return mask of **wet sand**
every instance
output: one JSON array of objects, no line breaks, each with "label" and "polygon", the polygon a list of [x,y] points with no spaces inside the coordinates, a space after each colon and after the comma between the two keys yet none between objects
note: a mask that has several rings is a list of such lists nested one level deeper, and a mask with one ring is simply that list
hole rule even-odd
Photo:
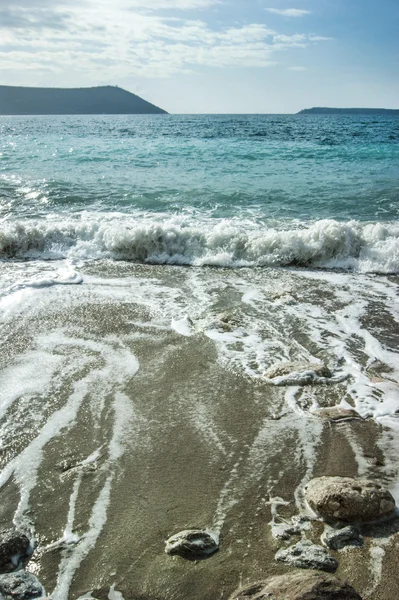
[{"label": "wet sand", "polygon": [[[239,585],[291,570],[273,560],[276,550],[289,544],[271,537],[271,498],[279,497],[290,503],[277,511],[285,518],[305,510],[302,489],[308,480],[319,475],[367,476],[392,486],[398,473],[389,456],[389,429],[372,419],[327,423],[310,415],[310,397],[299,398],[296,407],[291,402],[288,388],[271,386],[246,374],[219,354],[213,340],[198,327],[187,337],[166,326],[169,307],[160,305],[158,313],[114,289],[114,298],[98,302],[94,293],[75,303],[78,288],[70,286],[62,306],[12,317],[3,327],[2,368],[32,354],[37,368],[47,369],[50,353],[57,358],[51,382],[22,394],[3,416],[2,468],[10,472],[1,481],[0,525],[8,526],[13,520],[34,532],[39,546],[29,566],[55,600],[74,599],[94,590],[93,598],[106,597],[112,584],[128,600],[225,600]],[[331,553],[339,560],[338,576],[349,581],[365,599],[393,600],[399,593],[397,522],[367,530],[365,547]],[[220,534],[220,551],[206,560],[193,562],[164,554],[164,540],[171,535],[186,528],[208,528]],[[83,275],[123,279],[130,275],[160,282],[171,290],[189,288],[188,270],[121,265],[89,267]],[[218,287],[225,274],[215,272],[214,314],[222,309],[237,314],[238,291],[226,285],[223,295]],[[334,404],[347,392],[346,383],[312,389],[320,407]],[[317,542],[322,531],[321,523],[315,522],[305,536]],[[305,344],[310,350],[315,345],[310,339]],[[303,343],[303,333],[299,331],[296,338]]]}]

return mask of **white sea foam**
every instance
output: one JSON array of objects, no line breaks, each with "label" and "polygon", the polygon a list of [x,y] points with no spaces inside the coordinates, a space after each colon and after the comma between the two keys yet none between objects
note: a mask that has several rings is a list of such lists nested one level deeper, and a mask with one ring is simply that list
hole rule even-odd
[{"label": "white sea foam", "polygon": [[122,593],[117,590],[116,591],[116,586],[114,583],[110,588],[108,595],[108,600],[124,600]]},{"label": "white sea foam", "polygon": [[0,294],[0,298],[29,288],[37,289],[50,287],[56,285],[75,285],[83,282],[82,276],[73,269],[69,267],[61,269],[59,272],[54,273],[52,277],[37,277],[33,279],[20,282],[2,290]]},{"label": "white sea foam", "polygon": [[[67,600],[71,583],[74,575],[83,560],[95,545],[98,537],[106,523],[108,506],[110,502],[111,488],[116,472],[116,463],[123,454],[126,446],[126,435],[131,428],[135,416],[131,401],[126,395],[119,391],[115,395],[113,404],[114,416],[113,433],[108,445],[108,458],[103,467],[103,471],[107,473],[105,482],[98,495],[97,499],[93,505],[86,532],[82,535],[78,544],[64,553],[59,568],[57,584],[52,596],[57,600]],[[72,533],[75,516],[76,506],[82,474],[79,472],[70,503],[65,534],[68,538]],[[122,597],[113,589],[113,599]]]},{"label": "white sea foam", "polygon": [[[304,511],[303,487],[312,476],[316,458],[316,451],[324,425],[317,419],[309,419],[309,415],[328,395],[345,408],[355,407],[363,418],[372,418],[389,428],[381,431],[380,444],[386,458],[385,474],[389,479],[391,492],[399,499],[399,485],[396,480],[398,446],[390,436],[390,428],[399,428],[399,364],[397,348],[383,343],[384,335],[389,337],[390,325],[385,328],[372,322],[379,311],[386,311],[386,316],[398,321],[397,287],[394,282],[382,276],[315,271],[279,272],[278,276],[263,271],[232,273],[224,273],[222,277],[207,279],[196,271],[189,279],[197,278],[193,290],[202,287],[202,293],[195,292],[204,311],[211,312],[212,297],[221,297],[227,288],[235,299],[230,321],[225,315],[211,314],[199,321],[205,334],[215,343],[221,364],[226,368],[263,382],[266,369],[282,361],[319,362],[321,357],[334,374],[325,386],[298,386],[298,377],[287,378],[284,382],[288,387],[281,389],[281,393],[285,392],[285,404],[294,417],[288,421],[283,419],[285,435],[291,430],[297,437],[297,451],[298,468],[304,473],[294,495],[298,508]],[[261,471],[274,452],[269,443],[279,447],[278,424],[265,423],[266,436],[261,434],[251,450],[250,471],[256,480],[258,463]],[[241,477],[239,484],[233,473],[227,483],[228,501],[224,488],[221,493],[217,516],[219,526],[251,481]],[[357,463],[359,476],[367,473],[369,464],[357,439],[348,433],[348,441]],[[383,371],[380,379],[373,380],[373,364]],[[270,488],[276,489],[277,481],[269,481]],[[237,293],[241,294],[241,305],[237,298]],[[289,302],[281,302],[288,295]]]},{"label": "white sea foam", "polygon": [[189,317],[186,314],[183,318],[177,319],[172,319],[171,328],[181,335],[186,337],[190,337],[192,335],[191,330],[191,325]]},{"label": "white sea foam", "polygon": [[[395,285],[385,278],[361,275],[305,271],[300,271],[295,274],[281,274],[281,281],[265,276],[254,279],[246,285],[233,275],[223,280],[243,293],[242,302],[246,304],[250,293],[252,310],[250,316],[242,307],[237,309],[238,326],[225,332],[219,320],[204,325],[206,335],[216,343],[222,363],[231,368],[240,370],[249,376],[265,380],[263,374],[267,368],[284,361],[316,362],[320,360],[311,353],[309,342],[323,353],[334,375],[319,382],[333,385],[344,384],[348,396],[342,395],[342,404],[346,406],[346,401],[349,397],[362,417],[373,417],[381,422],[391,426],[399,424],[395,414],[398,409],[399,373],[398,351],[394,348],[389,348],[379,340],[379,331],[365,325],[364,320],[375,310],[370,303],[377,302],[397,321],[398,314]],[[374,381],[368,371],[375,362],[386,365],[387,372],[381,380]],[[295,386],[299,381],[295,373],[291,376],[270,380],[273,383]],[[287,287],[288,278],[291,286],[289,291],[292,301],[282,306],[280,300]],[[319,293],[330,297],[327,302]],[[313,283],[308,297],[309,282]],[[300,335],[289,335],[296,330]],[[363,361],[359,361],[359,352],[363,357]],[[299,341],[304,338],[305,344]]]},{"label": "white sea foam", "polygon": [[19,398],[24,395],[31,396],[35,394],[42,394],[48,391],[54,374],[61,364],[63,359],[60,356],[46,352],[44,349],[40,347],[34,350],[29,351],[19,356],[14,363],[1,372],[0,414],[0,418],[2,418],[11,405]]},{"label": "white sea foam", "polygon": [[269,383],[276,386],[292,386],[305,385],[310,383],[322,385],[332,385],[344,381],[347,377],[347,375],[338,375],[334,377],[320,377],[313,369],[302,371],[293,371],[287,375],[270,378],[265,378],[265,383]]},{"label": "white sea foam", "polygon": [[[48,334],[41,334],[36,338],[34,347],[22,355],[2,373],[7,384],[4,388],[3,412],[18,398],[51,393],[50,382],[56,389],[58,383],[72,371],[77,374],[84,366],[88,371],[73,384],[72,391],[64,402],[54,409],[51,402],[42,407],[40,400],[37,404],[38,415],[32,414],[39,424],[43,410],[48,413],[43,425],[37,427],[32,438],[20,452],[11,458],[0,474],[0,488],[12,477],[19,490],[20,501],[14,516],[14,525],[28,529],[34,534],[34,526],[29,517],[30,497],[38,482],[39,471],[42,461],[44,449],[49,442],[75,425],[78,412],[83,402],[89,400],[93,414],[97,412],[98,396],[106,397],[112,394],[114,419],[112,435],[108,443],[96,449],[76,465],[84,466],[98,460],[103,452],[105,456],[98,473],[104,482],[93,505],[86,531],[78,535],[74,530],[74,525],[83,473],[81,469],[74,470],[75,479],[64,531],[62,537],[46,547],[44,552],[57,548],[66,549],[65,560],[61,561],[57,586],[53,597],[59,600],[65,600],[74,574],[84,558],[93,547],[105,523],[113,479],[116,473],[116,465],[131,437],[134,414],[131,401],[123,392],[124,385],[137,371],[139,366],[135,357],[122,341],[109,336],[99,341],[72,337],[61,330],[54,330]],[[11,432],[21,424],[12,419],[7,425]],[[27,416],[29,426],[32,413]]]},{"label": "white sea foam", "polygon": [[[154,337],[173,328],[180,335],[205,334],[214,345],[221,366],[257,381],[254,390],[263,389],[265,370],[276,363],[287,360],[312,362],[323,360],[333,372],[334,385],[304,388],[294,385],[273,390],[274,412],[284,419],[261,421],[252,442],[237,458],[236,463],[222,484],[215,509],[214,527],[219,532],[230,510],[244,497],[247,490],[259,484],[259,507],[269,495],[279,494],[279,485],[287,470],[265,477],[268,462],[284,464],[287,435],[295,442],[297,449],[293,465],[300,474],[295,499],[300,510],[304,510],[302,487],[312,475],[323,423],[308,416],[319,403],[323,405],[324,394],[336,392],[344,407],[354,404],[362,417],[372,417],[389,428],[398,427],[398,351],[382,341],[380,327],[366,321],[375,313],[375,302],[393,319],[399,320],[396,285],[389,277],[335,272],[246,269],[239,271],[218,271],[203,269],[180,269],[169,279],[153,273],[147,280],[132,269],[130,276],[109,279],[85,275],[85,285],[77,287],[26,288],[20,300],[20,317],[34,306],[47,314],[71,303],[131,302],[145,307],[149,321],[128,321],[140,334],[127,333],[125,338],[88,339],[86,333],[76,338],[69,332],[57,331],[35,339],[37,345],[4,370],[9,382],[22,380],[24,385],[13,392],[11,384],[7,386],[9,407],[20,394],[47,393],[50,380],[41,377],[45,370],[41,368],[33,388],[27,381],[35,381],[32,370],[22,377],[24,364],[45,365],[51,380],[57,379],[59,370],[81,367],[84,359],[91,370],[69,397],[67,406],[54,413],[22,455],[10,463],[9,477],[15,470],[15,479],[21,490],[21,503],[17,516],[22,516],[35,480],[45,443],[61,433],[59,427],[69,427],[74,423],[82,398],[90,396],[90,409],[94,415],[100,412],[98,403],[108,390],[120,404],[115,412],[114,438],[101,449],[96,450],[79,464],[97,460],[103,450],[105,457],[98,471],[103,478],[86,532],[75,534],[74,524],[79,502],[79,469],[72,475],[76,477],[61,545],[74,553],[72,562],[65,562],[59,574],[57,600],[67,598],[69,585],[82,560],[93,547],[106,521],[116,463],[124,451],[125,427],[131,420],[129,404],[123,397],[121,387],[137,368],[136,360],[124,345],[130,335]],[[230,456],[227,451],[230,441],[206,404],[198,402],[190,415],[191,422],[210,446],[213,454]],[[387,459],[386,472],[392,481],[396,470],[397,450],[383,431],[380,444]],[[357,438],[348,437],[361,475],[367,472],[366,461]],[[387,366],[380,381],[373,381],[369,371],[377,361]],[[225,320],[224,301],[231,302],[231,320]],[[100,389],[105,380],[111,383],[106,390]],[[31,295],[41,302],[29,304]],[[28,449],[33,453],[34,459],[27,457]]]},{"label": "white sea foam", "polygon": [[0,257],[97,259],[102,258],[123,259],[158,264],[205,265],[237,267],[244,266],[313,266],[369,272],[395,273],[399,271],[399,225],[395,223],[361,223],[356,221],[342,222],[331,220],[323,220],[311,222],[281,222],[278,227],[259,224],[248,220],[228,219],[223,220],[187,217],[162,217],[152,214],[129,216],[116,213],[109,214],[83,213],[79,218],[62,220],[5,221],[0,224]]}]

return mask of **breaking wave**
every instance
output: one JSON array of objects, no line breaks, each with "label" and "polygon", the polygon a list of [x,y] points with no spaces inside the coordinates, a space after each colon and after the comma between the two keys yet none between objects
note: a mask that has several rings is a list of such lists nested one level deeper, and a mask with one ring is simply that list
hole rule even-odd
[{"label": "breaking wave", "polygon": [[54,259],[65,258],[83,260],[104,259],[125,260],[153,264],[167,264],[201,266],[208,265],[224,267],[286,266],[344,269],[362,272],[399,273],[399,223],[362,223],[357,221],[341,222],[333,220],[320,220],[309,223],[291,222],[274,223],[270,226],[253,221],[202,219],[176,217],[160,220],[159,216],[136,217],[118,214],[104,215],[91,213],[83,215],[78,219],[55,220],[3,221],[0,225],[0,259]]}]

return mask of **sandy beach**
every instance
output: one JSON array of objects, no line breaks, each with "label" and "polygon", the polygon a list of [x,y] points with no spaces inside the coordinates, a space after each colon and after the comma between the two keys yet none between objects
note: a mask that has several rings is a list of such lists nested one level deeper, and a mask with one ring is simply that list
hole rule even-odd
[{"label": "sandy beach", "polygon": [[[395,414],[383,413],[383,391],[388,385],[397,394],[396,376],[389,364],[389,342],[394,349],[399,331],[392,315],[372,309],[395,290],[396,281],[387,277],[365,276],[357,287],[370,297],[366,312],[354,314],[365,297],[344,294],[354,275],[336,275],[332,285],[327,273],[276,270],[242,271],[145,266],[103,261],[80,269],[82,284],[33,288],[28,285],[3,298],[2,349],[0,357],[3,374],[1,526],[16,525],[32,532],[38,546],[27,568],[38,576],[48,595],[60,600],[91,595],[99,600],[119,591],[126,600],[194,600],[227,599],[239,585],[291,570],[274,559],[276,551],[299,540],[301,535],[319,544],[323,523],[311,520],[302,534],[285,541],[272,537],[272,512],[277,524],[297,514],[309,515],[304,499],[303,486],[317,476],[367,476],[396,492],[397,480]],[[398,520],[394,519],[384,525],[364,527],[365,545],[330,553],[339,561],[337,576],[350,582],[366,600],[392,600],[399,585],[396,569]],[[330,364],[337,382],[330,385],[288,386],[267,385],[262,374],[266,365],[260,346],[254,354],[258,335],[277,361],[312,357]],[[220,550],[206,560],[190,561],[164,553],[166,539],[180,530],[204,527],[220,537]],[[343,403],[352,404],[363,418],[334,423],[312,415],[314,409]],[[331,327],[340,311],[359,324],[356,336]],[[5,264],[10,281],[19,264]],[[375,350],[380,340],[386,344],[379,358]],[[48,264],[45,268],[54,273],[57,265]],[[322,312],[331,316],[328,328]],[[371,393],[365,396],[365,377]],[[374,362],[367,354],[373,346]]]}]

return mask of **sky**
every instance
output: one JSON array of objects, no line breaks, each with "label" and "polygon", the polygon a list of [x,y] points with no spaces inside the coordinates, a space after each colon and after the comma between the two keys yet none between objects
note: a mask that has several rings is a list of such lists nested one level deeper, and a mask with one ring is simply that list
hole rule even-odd
[{"label": "sky", "polygon": [[118,85],[173,113],[291,113],[314,106],[399,108],[399,0],[0,0],[0,84],[54,87],[85,87],[100,85]]}]

